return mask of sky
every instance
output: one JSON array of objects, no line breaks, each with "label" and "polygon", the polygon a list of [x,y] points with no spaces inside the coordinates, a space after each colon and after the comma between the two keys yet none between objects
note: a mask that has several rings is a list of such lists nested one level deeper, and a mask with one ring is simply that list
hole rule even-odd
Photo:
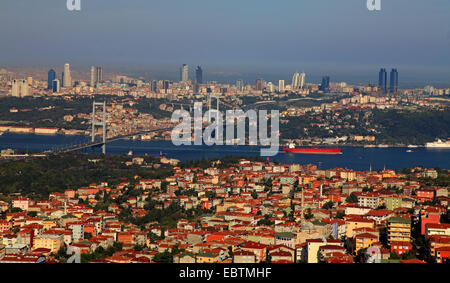
[{"label": "sky", "polygon": [[294,71],[305,71],[310,79],[319,82],[322,75],[330,75],[332,80],[362,81],[376,81],[378,70],[382,67],[399,69],[400,82],[450,83],[450,0],[381,0],[381,11],[368,11],[365,0],[138,0],[81,0],[81,11],[67,11],[66,0],[2,0],[0,10],[0,67],[40,66],[45,67],[61,66],[68,61],[73,68],[87,69],[92,65],[102,65],[105,70],[133,73],[160,79],[177,79],[180,65],[184,63],[189,64],[192,76],[196,65],[202,65],[207,80],[234,80],[240,78],[251,80],[260,76],[269,80],[282,79],[290,80]]}]

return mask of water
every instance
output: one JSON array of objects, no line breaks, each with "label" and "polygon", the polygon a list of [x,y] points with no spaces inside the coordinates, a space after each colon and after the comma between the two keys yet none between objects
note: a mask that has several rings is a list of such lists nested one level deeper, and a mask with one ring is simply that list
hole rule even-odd
[{"label": "water", "polygon": [[[440,167],[444,169],[450,169],[450,149],[402,148],[378,148],[342,147],[343,155],[309,155],[285,153],[281,151],[277,156],[269,158],[272,161],[276,161],[287,164],[297,163],[302,164],[317,164],[321,169],[340,168],[345,168],[357,170],[369,170],[371,165],[373,170],[410,168],[419,166],[429,168]],[[168,158],[174,158],[182,161],[224,157],[228,155],[241,156],[260,156],[260,147],[248,146],[175,146],[169,141],[143,141],[121,140],[107,144],[107,154],[126,154],[131,150],[136,155],[142,155],[146,154],[157,155],[161,152]],[[53,150],[71,145],[87,142],[91,138],[83,136],[47,136],[6,133],[0,137],[0,149],[13,148],[21,151],[40,152],[47,150]],[[97,149],[85,149],[81,152],[101,152]],[[409,154],[407,150],[413,150]]]}]

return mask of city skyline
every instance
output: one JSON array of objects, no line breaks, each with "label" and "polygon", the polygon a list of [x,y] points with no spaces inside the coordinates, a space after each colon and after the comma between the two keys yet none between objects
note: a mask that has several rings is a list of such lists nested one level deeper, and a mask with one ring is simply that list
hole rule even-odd
[{"label": "city skyline", "polygon": [[[26,22],[16,24],[15,31],[7,30],[0,31],[4,43],[0,48],[0,61],[3,67],[44,66],[58,65],[69,60],[73,69],[89,68],[95,62],[109,70],[133,72],[154,76],[158,74],[174,80],[178,75],[175,69],[183,63],[193,66],[201,65],[207,67],[209,80],[236,80],[239,74],[244,74],[247,81],[259,76],[266,76],[275,81],[282,78],[289,82],[293,72],[300,68],[319,80],[325,73],[340,80],[378,81],[371,73],[381,66],[395,66],[402,71],[402,81],[446,82],[450,74],[450,27],[441,24],[450,11],[450,4],[441,0],[435,1],[435,5],[405,0],[384,3],[381,12],[369,12],[363,2],[336,3],[328,0],[295,2],[282,0],[275,3],[250,0],[239,4],[240,9],[235,9],[236,2],[216,3],[200,0],[184,3],[177,0],[169,1],[141,1],[135,0],[113,4],[104,0],[83,3],[82,12],[68,12],[61,1],[51,0],[40,3],[26,3],[22,0],[4,3],[0,15],[0,24],[6,25],[13,17],[22,16],[29,18],[33,25]],[[158,15],[157,10],[171,10],[169,15]],[[282,39],[282,43],[270,39],[271,33]],[[59,35],[52,40],[52,49],[46,35]],[[170,9],[175,2],[183,9]],[[313,29],[306,27],[320,19]],[[271,74],[279,74],[274,80],[270,78]],[[128,45],[129,40],[137,44]],[[91,28],[95,21],[96,30]],[[329,9],[335,12],[325,14]],[[192,30],[200,31],[192,34]]]}]

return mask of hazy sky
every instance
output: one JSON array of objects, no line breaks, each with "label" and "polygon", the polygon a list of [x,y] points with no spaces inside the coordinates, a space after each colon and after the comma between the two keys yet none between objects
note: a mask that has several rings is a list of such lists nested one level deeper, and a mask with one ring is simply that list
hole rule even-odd
[{"label": "hazy sky", "polygon": [[366,0],[81,0],[82,12],[67,12],[65,0],[2,0],[0,10],[0,66],[60,66],[67,61],[75,68],[86,68],[91,65],[103,65],[106,70],[141,71],[151,75],[176,77],[179,64],[188,63],[193,71],[195,65],[202,65],[209,79],[264,75],[286,77],[294,71],[305,71],[313,77],[328,74],[337,79],[376,80],[376,73],[380,67],[399,69],[401,81],[420,79],[436,82],[450,82],[450,0],[382,0],[382,11],[372,13],[366,9]]}]

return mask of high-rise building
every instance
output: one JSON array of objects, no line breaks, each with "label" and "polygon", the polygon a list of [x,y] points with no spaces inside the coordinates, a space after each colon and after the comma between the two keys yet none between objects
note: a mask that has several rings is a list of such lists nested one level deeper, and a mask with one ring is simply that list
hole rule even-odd
[{"label": "high-rise building", "polygon": [[72,85],[72,80],[70,70],[70,64],[66,63],[64,66],[64,70],[63,85],[65,87],[71,87]]},{"label": "high-rise building", "polygon": [[170,84],[170,82],[166,80],[165,80],[163,82],[163,87],[166,92],[169,88]]},{"label": "high-rise building", "polygon": [[297,71],[296,73],[294,73],[292,80],[292,89],[298,89],[300,86],[300,75]]},{"label": "high-rise building", "polygon": [[299,84],[300,89],[303,89],[305,83],[306,77],[306,75],[303,71],[300,75],[300,86]]},{"label": "high-rise building", "polygon": [[52,81],[52,92],[55,93],[59,93],[60,91],[61,86],[60,85],[60,81],[57,79],[56,79]]},{"label": "high-rise building", "polygon": [[47,89],[49,90],[52,89],[52,84],[54,79],[55,81],[56,77],[56,73],[52,68],[48,73]]},{"label": "high-rise building", "polygon": [[284,92],[285,90],[285,81],[283,80],[279,80],[278,84],[278,88],[279,92]]},{"label": "high-rise building", "polygon": [[102,83],[103,81],[103,68],[101,67],[97,67],[96,70],[96,83]]},{"label": "high-rise building", "polygon": [[258,78],[256,81],[255,86],[256,90],[261,91],[264,89],[265,85],[265,83],[263,79],[262,78]]},{"label": "high-rise building", "polygon": [[19,80],[13,80],[12,84],[11,95],[14,97],[20,97],[20,84]]},{"label": "high-rise building", "polygon": [[322,78],[322,82],[319,88],[322,91],[326,93],[330,92],[330,78],[329,76],[325,76]]},{"label": "high-rise building", "polygon": [[379,86],[380,90],[384,93],[387,93],[387,74],[386,69],[382,68],[379,73]]},{"label": "high-rise building", "polygon": [[203,84],[203,72],[201,67],[199,66],[197,66],[196,71],[196,82],[199,84]]},{"label": "high-rise building", "polygon": [[272,82],[267,82],[266,86],[265,87],[268,92],[273,92],[274,90],[274,86]]},{"label": "high-rise building", "polygon": [[90,86],[93,86],[91,87],[95,86],[96,76],[96,70],[95,66],[93,66],[91,67],[90,76]]},{"label": "high-rise building", "polygon": [[292,84],[292,89],[302,89],[304,85],[305,81],[306,75],[303,71],[301,74],[297,72],[293,75]]},{"label": "high-rise building", "polygon": [[12,96],[17,97],[25,97],[31,95],[29,89],[29,85],[27,81],[28,80],[14,80],[12,83],[11,94]]},{"label": "high-rise building", "polygon": [[154,79],[151,83],[151,91],[153,92],[157,92],[157,81],[155,80]]},{"label": "high-rise building", "polygon": [[25,97],[30,95],[29,89],[29,85],[27,81],[28,80],[22,80],[21,83],[21,97]]},{"label": "high-rise building", "polygon": [[242,92],[244,89],[244,84],[243,80],[238,80],[236,83],[237,90],[240,92]]},{"label": "high-rise building", "polygon": [[103,81],[103,71],[102,67],[97,66],[93,66],[91,67],[90,76],[90,84],[91,86],[95,86],[99,83],[102,83]]},{"label": "high-rise building", "polygon": [[181,68],[180,69],[180,81],[185,82],[187,82],[189,78],[188,72],[189,68],[187,64],[183,64]]},{"label": "high-rise building", "polygon": [[398,73],[397,69],[392,69],[390,75],[390,93],[396,93],[398,90]]}]

